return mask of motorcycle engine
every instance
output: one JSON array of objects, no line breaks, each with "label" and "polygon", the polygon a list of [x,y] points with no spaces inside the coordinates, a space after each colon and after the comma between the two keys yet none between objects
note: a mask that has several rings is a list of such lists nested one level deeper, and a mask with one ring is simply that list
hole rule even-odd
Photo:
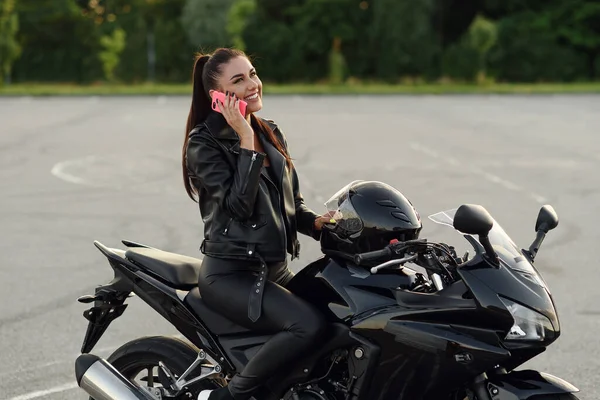
[{"label": "motorcycle engine", "polygon": [[309,388],[300,389],[293,394],[292,395],[291,399],[296,400],[335,400],[335,398],[330,396],[317,386],[315,384]]},{"label": "motorcycle engine", "polygon": [[339,400],[347,398],[348,386],[348,365],[347,360],[348,354],[348,350],[344,349],[338,349],[328,359],[324,360],[317,375],[319,377],[298,385],[291,389],[283,396],[282,400]]}]

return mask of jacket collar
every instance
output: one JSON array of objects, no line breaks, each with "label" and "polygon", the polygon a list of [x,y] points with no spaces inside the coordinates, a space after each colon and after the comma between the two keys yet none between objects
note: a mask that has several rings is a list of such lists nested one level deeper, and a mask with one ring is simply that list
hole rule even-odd
[{"label": "jacket collar", "polygon": [[235,131],[228,125],[223,115],[212,110],[204,122],[209,131],[215,138],[223,140],[230,140],[239,141],[239,138]]},{"label": "jacket collar", "polygon": [[[223,115],[212,110],[207,117],[204,122],[211,133],[214,137],[218,139],[235,140],[239,140],[239,138],[235,132],[227,123]],[[277,131],[278,127],[273,121],[256,116],[264,122],[275,132]]]},{"label": "jacket collar", "polygon": [[205,120],[204,123],[209,132],[215,139],[219,140],[224,147],[229,151],[235,154],[239,154],[240,148],[240,140],[237,134],[227,123],[223,115],[212,110]]},{"label": "jacket collar", "polygon": [[[212,111],[205,120],[204,123],[212,136],[221,141],[224,146],[231,152],[238,154],[240,141],[239,137],[235,131],[228,125],[223,115],[219,113]],[[286,162],[285,158],[277,149],[277,148],[268,141],[264,134],[260,133],[258,135],[262,145],[273,166],[275,172],[279,182],[282,180]],[[267,123],[274,132],[278,128],[271,120],[262,119],[262,121]]]}]

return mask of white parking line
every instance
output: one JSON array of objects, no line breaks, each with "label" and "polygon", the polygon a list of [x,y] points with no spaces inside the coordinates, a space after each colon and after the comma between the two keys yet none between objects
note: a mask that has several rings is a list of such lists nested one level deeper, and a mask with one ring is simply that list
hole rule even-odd
[{"label": "white parking line", "polygon": [[[7,400],[26,400],[38,398],[51,394],[58,393],[78,388],[77,382],[70,382],[43,390],[26,393],[9,399]],[[39,370],[50,366],[70,363],[74,363],[74,360],[81,354],[77,354],[68,360],[65,359],[47,363],[26,369],[20,369],[19,371],[5,372],[0,375],[0,377],[11,375],[20,374],[24,372]],[[99,355],[103,353],[112,353],[118,346],[111,346],[98,349],[94,351],[94,354]]]},{"label": "white parking line", "polygon": [[[537,202],[544,205],[548,201],[545,197],[533,192],[529,192],[518,185],[512,182],[473,166],[466,166],[468,171],[476,175],[478,175],[491,182],[502,186],[509,190],[523,193]],[[428,147],[415,142],[410,144],[410,147],[415,150],[427,155],[435,159],[441,160],[451,165],[456,166],[461,165],[460,161],[454,158],[441,156],[436,152]]]},{"label": "white parking line", "polygon": [[[56,365],[72,363],[80,354],[78,353],[67,359],[58,360],[42,364],[38,364],[29,368],[23,368],[16,371],[14,370],[0,372],[0,378],[3,378],[7,376],[12,376],[21,374],[25,372],[29,372],[38,370],[52,366]],[[99,355],[106,353],[111,353],[117,349],[121,345],[116,345],[118,346],[113,346],[100,348],[93,351],[94,354]]]},{"label": "white parking line", "polygon": [[76,184],[83,185],[90,185],[92,184],[84,179],[66,172],[69,168],[74,166],[79,168],[83,167],[87,164],[90,164],[96,161],[96,156],[90,156],[81,159],[69,160],[63,161],[55,164],[51,170],[51,174],[65,181]]},{"label": "white parking line", "polygon": [[[63,392],[79,388],[79,387],[73,378],[73,382],[66,383],[46,389],[25,393],[9,399],[7,400],[28,400],[43,397],[51,394]],[[27,369],[21,369],[21,370],[8,373],[0,374],[0,377],[17,374],[19,374],[25,371],[32,371],[44,368],[49,366],[61,364],[72,363],[81,354],[78,354],[71,358],[73,359],[56,361],[40,365]],[[106,347],[95,350],[93,354],[99,355],[106,352],[112,352],[117,349],[120,345],[115,346]],[[184,336],[180,334],[172,335],[172,337],[184,339]]]},{"label": "white parking line", "polygon": [[51,394],[63,392],[74,389],[78,388],[76,381],[44,390],[37,391],[28,393],[14,397],[7,400],[28,400],[43,397]]},{"label": "white parking line", "polygon": [[4,378],[5,376],[9,376],[21,374],[25,372],[35,371],[36,370],[41,369],[60,364],[66,363],[68,361],[64,360],[60,360],[58,361],[54,361],[46,363],[39,365],[37,365],[34,367],[19,369],[18,371],[14,371],[14,370],[4,372],[0,372],[0,378]]}]

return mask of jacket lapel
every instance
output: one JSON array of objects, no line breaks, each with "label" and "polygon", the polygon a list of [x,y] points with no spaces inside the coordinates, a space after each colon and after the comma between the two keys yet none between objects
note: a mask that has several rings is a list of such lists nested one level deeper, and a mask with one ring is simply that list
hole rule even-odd
[{"label": "jacket lapel", "polygon": [[285,157],[278,151],[276,147],[269,142],[265,136],[261,133],[259,136],[262,145],[268,157],[277,180],[276,185],[281,190],[283,177],[285,170]]}]

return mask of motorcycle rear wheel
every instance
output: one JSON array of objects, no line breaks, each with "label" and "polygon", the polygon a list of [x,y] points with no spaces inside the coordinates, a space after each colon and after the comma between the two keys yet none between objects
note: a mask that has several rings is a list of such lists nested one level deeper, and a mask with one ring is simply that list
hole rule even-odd
[{"label": "motorcycle rear wheel", "polygon": [[[161,336],[152,336],[136,339],[125,344],[119,348],[108,357],[107,361],[111,364],[127,379],[140,386],[159,387],[164,386],[160,380],[165,378],[159,366],[159,361],[162,361],[175,377],[179,377],[194,361],[198,354],[199,350],[186,342],[173,337]],[[224,381],[207,379],[194,384],[193,392],[209,389],[215,389],[224,385]],[[187,379],[189,380],[197,375],[200,370],[199,367],[197,371],[193,371]],[[145,372],[145,376],[139,377],[142,372]],[[89,400],[94,400],[91,396]]]}]

